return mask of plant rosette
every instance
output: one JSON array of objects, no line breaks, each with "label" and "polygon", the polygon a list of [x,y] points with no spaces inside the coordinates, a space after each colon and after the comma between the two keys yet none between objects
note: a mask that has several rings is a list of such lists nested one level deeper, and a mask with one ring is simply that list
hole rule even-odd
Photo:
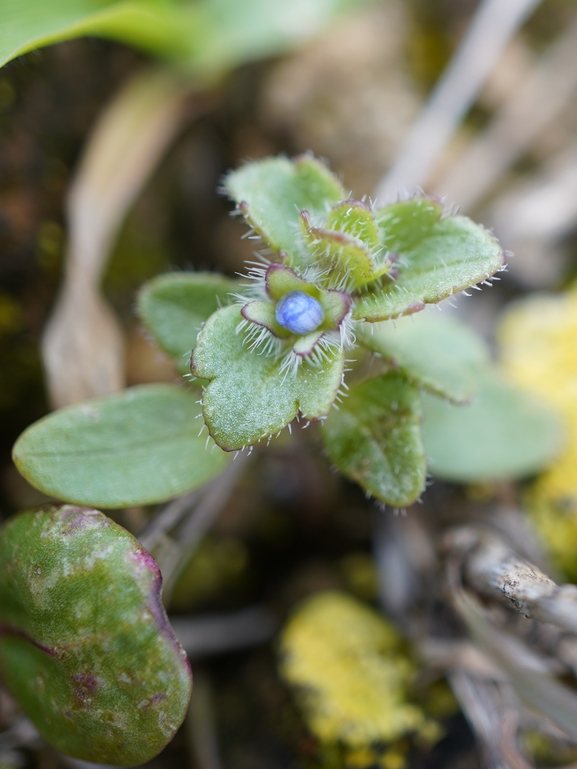
[{"label": "plant rosette", "polygon": [[[466,217],[452,215],[435,199],[420,196],[381,207],[348,196],[337,178],[321,163],[308,155],[291,160],[280,157],[250,163],[227,176],[224,188],[251,229],[248,235],[265,245],[257,260],[248,264],[245,282],[206,272],[170,273],[153,278],[138,294],[138,314],[158,345],[180,364],[191,355],[192,386],[148,385],[62,409],[30,426],[17,441],[13,454],[18,469],[32,484],[51,496],[75,503],[110,508],[158,502],[203,485],[223,469],[234,452],[269,440],[298,418],[323,424],[320,433],[328,459],[341,473],[359,484],[367,495],[398,508],[412,504],[424,490],[427,470],[435,477],[465,483],[525,477],[551,459],[560,446],[560,432],[549,411],[500,379],[481,339],[452,317],[420,311],[471,286],[489,282],[503,267],[503,251],[493,235]],[[204,421],[199,435],[196,417]]]},{"label": "plant rosette", "polygon": [[[278,433],[298,415],[309,421],[325,420],[337,398],[347,389],[344,378],[347,351],[359,345],[386,356],[386,351],[377,351],[379,323],[414,313],[478,282],[486,281],[503,266],[503,252],[495,237],[463,216],[447,216],[440,202],[423,196],[379,208],[366,202],[348,198],[338,179],[322,163],[307,155],[296,159],[272,158],[246,165],[228,176],[224,187],[251,229],[251,236],[263,240],[266,249],[256,262],[249,263],[245,289],[233,296],[238,303],[218,310],[209,317],[198,336],[191,360],[192,375],[208,381],[202,400],[204,418],[211,436],[221,448],[231,451],[242,449]],[[372,325],[377,337],[365,331]]]}]

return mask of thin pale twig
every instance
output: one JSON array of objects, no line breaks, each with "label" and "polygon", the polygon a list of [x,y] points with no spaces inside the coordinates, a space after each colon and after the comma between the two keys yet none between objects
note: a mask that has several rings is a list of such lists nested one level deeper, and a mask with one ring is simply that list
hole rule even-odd
[{"label": "thin pale twig", "polygon": [[404,189],[411,193],[425,185],[436,162],[467,111],[474,102],[481,87],[497,62],[505,46],[540,0],[484,0],[480,5],[463,40],[421,114],[414,125],[400,154],[392,167],[376,189],[375,196],[382,203],[395,199],[399,191]]},{"label": "thin pale twig", "polygon": [[526,617],[555,625],[577,635],[577,586],[568,584],[560,586],[527,560],[521,557],[498,537],[473,527],[452,531],[448,538],[454,551],[462,552],[463,562],[463,573],[467,582],[481,594],[501,601],[511,606]]},{"label": "thin pale twig", "polygon": [[191,658],[198,658],[245,648],[268,641],[273,635],[276,629],[276,623],[268,610],[259,606],[248,608],[231,614],[219,616],[171,617],[171,623],[174,631],[183,647]]},{"label": "thin pale twig", "polygon": [[535,64],[520,86],[505,104],[489,126],[437,184],[436,192],[458,202],[460,208],[464,210],[470,209],[484,198],[508,169],[531,145],[538,136],[568,104],[577,89],[577,69],[575,52],[577,48],[577,17],[563,34]]}]

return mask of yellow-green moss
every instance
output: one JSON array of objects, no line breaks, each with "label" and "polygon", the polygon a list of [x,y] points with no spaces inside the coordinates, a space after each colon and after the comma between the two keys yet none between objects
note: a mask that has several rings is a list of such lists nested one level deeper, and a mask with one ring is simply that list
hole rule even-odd
[{"label": "yellow-green moss", "polygon": [[514,383],[551,404],[561,414],[567,433],[567,442],[564,452],[532,485],[528,494],[528,507],[538,529],[548,544],[558,565],[573,579],[577,579],[577,286],[560,296],[539,295],[519,303],[508,312],[501,325],[499,335],[502,363],[506,373]]},{"label": "yellow-green moss", "polygon": [[[377,613],[345,594],[330,591],[317,594],[303,602],[285,628],[281,641],[281,674],[295,690],[298,702],[310,730],[323,743],[342,743],[349,751],[349,763],[366,765],[362,753],[377,743],[390,743],[408,733],[424,729],[427,722],[421,710],[407,700],[407,691],[415,672],[414,665],[403,651],[400,639],[394,629]],[[401,769],[404,762],[401,753],[389,756],[387,769]]]}]

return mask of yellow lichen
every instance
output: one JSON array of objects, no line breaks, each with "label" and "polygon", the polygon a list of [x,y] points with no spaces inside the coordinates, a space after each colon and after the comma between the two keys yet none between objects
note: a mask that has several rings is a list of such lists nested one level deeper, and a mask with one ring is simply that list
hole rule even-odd
[{"label": "yellow lichen", "polygon": [[553,464],[539,476],[528,493],[528,507],[538,529],[548,544],[557,563],[573,578],[577,578],[577,286],[560,296],[539,295],[519,303],[508,312],[501,325],[499,335],[502,363],[506,373],[514,383],[548,402],[561,414],[567,434],[565,450]]},{"label": "yellow lichen", "polygon": [[[289,684],[295,688],[297,698],[311,732],[323,743],[340,743],[348,749],[352,762],[358,765],[364,751],[376,743],[390,742],[410,732],[419,731],[427,721],[420,709],[407,701],[407,688],[414,676],[414,665],[403,651],[399,637],[393,628],[377,613],[345,594],[330,591],[317,594],[304,602],[297,610],[284,631],[281,642],[281,672]],[[402,757],[396,753],[388,757],[387,769],[401,769]]]}]

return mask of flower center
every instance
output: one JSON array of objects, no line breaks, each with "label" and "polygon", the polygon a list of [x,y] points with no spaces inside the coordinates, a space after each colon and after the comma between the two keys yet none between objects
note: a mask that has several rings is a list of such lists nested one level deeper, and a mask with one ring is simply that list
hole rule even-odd
[{"label": "flower center", "polygon": [[276,319],[278,323],[289,331],[296,334],[307,334],[316,330],[324,320],[324,310],[319,301],[313,297],[301,291],[296,290],[288,293],[279,301],[276,307]]}]

